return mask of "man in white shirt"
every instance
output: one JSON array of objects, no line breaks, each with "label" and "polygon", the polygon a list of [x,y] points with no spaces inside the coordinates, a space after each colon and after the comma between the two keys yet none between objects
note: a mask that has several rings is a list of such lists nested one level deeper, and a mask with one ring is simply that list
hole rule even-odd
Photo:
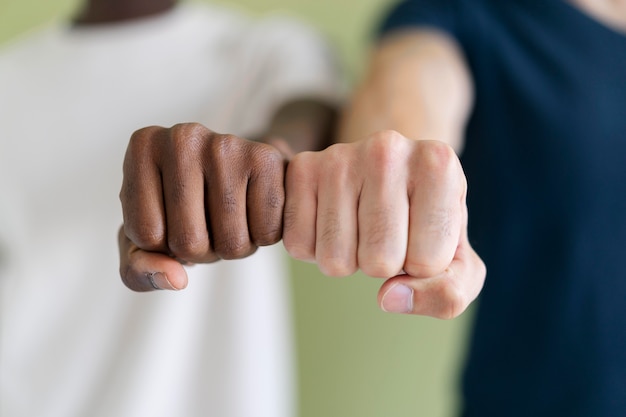
[{"label": "man in white shirt", "polygon": [[[190,290],[175,294],[129,292],[117,279],[118,256],[113,233],[123,221],[116,199],[122,180],[120,166],[130,133],[142,125],[170,126],[181,121],[197,121],[217,131],[252,137],[287,139],[291,114],[303,115],[311,100],[333,101],[339,91],[337,76],[325,45],[312,30],[278,16],[256,21],[219,6],[175,5],[176,1],[91,1],[87,3],[73,24],[51,26],[12,41],[0,54],[0,168],[3,172],[0,206],[0,415],[10,417],[35,416],[291,416],[294,412],[289,299],[286,288],[284,259],[280,247],[262,248],[249,258],[188,268]],[[302,138],[303,148],[324,146],[315,143],[323,129]],[[330,116],[318,107],[313,113],[330,123]],[[288,110],[295,100],[297,111]]]}]

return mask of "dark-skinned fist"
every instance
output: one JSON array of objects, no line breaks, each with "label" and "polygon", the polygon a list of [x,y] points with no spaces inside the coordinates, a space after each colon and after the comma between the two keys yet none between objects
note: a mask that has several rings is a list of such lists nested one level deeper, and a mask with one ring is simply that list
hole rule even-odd
[{"label": "dark-skinned fist", "polygon": [[259,246],[271,245],[281,240],[284,200],[284,179],[286,160],[278,149],[267,144],[250,141],[235,136],[216,133],[199,124],[185,123],[168,128],[149,127],[138,130],[131,137],[124,161],[124,177],[120,195],[125,223],[119,232],[120,272],[123,281],[131,290],[148,291],[156,289],[184,289],[188,284],[184,264],[209,263],[224,259],[240,259],[253,254]]}]

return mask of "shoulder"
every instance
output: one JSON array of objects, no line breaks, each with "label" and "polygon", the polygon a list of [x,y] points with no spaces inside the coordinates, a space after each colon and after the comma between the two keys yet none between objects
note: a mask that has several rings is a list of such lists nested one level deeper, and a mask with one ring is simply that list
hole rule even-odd
[{"label": "shoulder", "polygon": [[258,19],[251,25],[249,35],[257,42],[271,48],[276,48],[284,50],[304,49],[305,50],[316,50],[329,44],[323,34],[317,28],[305,21],[292,15],[287,14],[283,12],[275,12],[263,16]]},{"label": "shoulder", "polygon": [[458,4],[462,1],[456,0],[403,0],[396,4],[388,10],[381,21],[379,32],[384,33],[398,29],[426,26],[433,26],[453,32],[456,21]]},{"label": "shoulder", "polygon": [[64,25],[55,22],[48,25],[32,28],[24,32],[20,33],[0,44],[0,59],[14,59],[32,56],[36,56],[36,54],[54,47],[63,30],[65,29]]},{"label": "shoulder", "polygon": [[295,65],[301,67],[312,66],[311,71],[322,65],[335,64],[336,54],[331,44],[319,30],[307,22],[284,12],[275,12],[258,17],[249,22],[245,30],[240,33],[239,40],[240,51],[251,59],[268,63],[277,71],[277,66],[293,69]]},{"label": "shoulder", "polygon": [[17,80],[23,79],[31,75],[43,75],[50,63],[58,60],[58,56],[63,55],[63,43],[61,39],[65,27],[60,24],[52,24],[42,27],[38,27],[18,35],[0,45],[0,89],[6,94],[5,86],[14,86]]},{"label": "shoulder", "polygon": [[381,20],[378,29],[378,37],[382,39],[400,32],[408,32],[418,30],[433,30],[447,35],[455,40],[465,52],[481,50],[487,45],[493,44],[495,39],[512,30],[511,23],[518,19],[520,15],[527,14],[529,6],[533,2],[529,0],[462,0],[402,0],[388,10]]}]

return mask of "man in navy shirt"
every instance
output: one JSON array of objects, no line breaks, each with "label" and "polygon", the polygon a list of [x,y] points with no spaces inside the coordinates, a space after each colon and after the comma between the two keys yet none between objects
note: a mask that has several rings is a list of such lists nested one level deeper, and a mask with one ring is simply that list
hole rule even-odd
[{"label": "man in navy shirt", "polygon": [[[464,380],[464,416],[626,416],[626,331],[621,319],[626,316],[626,278],[620,259],[626,245],[626,88],[626,7],[610,1],[516,0],[408,0],[396,7],[386,20],[368,70],[341,122],[339,140],[345,142],[318,152],[299,153],[290,160],[286,171],[283,234],[285,247],[294,258],[315,261],[326,275],[346,276],[359,269],[369,276],[388,278],[379,291],[379,304],[384,311],[447,318],[458,316],[476,298],[484,284]],[[246,207],[257,218],[277,207],[270,200]],[[161,195],[160,182],[145,185]],[[194,222],[174,215],[168,222]],[[199,187],[194,198],[202,202],[204,189]],[[126,220],[142,223],[131,214]],[[151,205],[146,199],[132,204]],[[143,265],[152,274],[155,265]],[[190,144],[179,152],[187,155]]]},{"label": "man in navy shirt", "polygon": [[387,17],[366,78],[357,91],[343,124],[342,139],[352,141],[379,129],[394,129],[412,139],[435,139],[449,143],[460,155],[467,179],[470,241],[485,262],[488,273],[481,296],[463,384],[465,416],[625,416],[626,410],[626,273],[623,268],[626,234],[626,4],[606,1],[518,0],[407,0],[398,5]]}]

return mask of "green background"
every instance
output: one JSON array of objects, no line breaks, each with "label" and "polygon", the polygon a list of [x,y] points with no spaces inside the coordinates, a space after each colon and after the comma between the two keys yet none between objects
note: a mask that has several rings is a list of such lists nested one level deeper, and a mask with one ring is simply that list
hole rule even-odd
[{"label": "green background", "polygon": [[[300,400],[300,417],[385,417],[408,416],[446,417],[454,415],[458,407],[457,382],[464,351],[467,326],[471,318],[471,312],[451,321],[442,321],[421,317],[395,316],[382,313],[376,303],[377,290],[382,281],[357,274],[349,278],[337,279],[322,276],[314,265],[292,262],[294,307],[298,353]],[[237,0],[229,3],[256,15],[279,9],[315,24],[334,44],[351,81],[358,79],[366,59],[370,33],[381,13],[391,4],[393,0],[296,0]],[[53,19],[70,16],[80,0],[0,0],[0,44],[24,31]]]}]

